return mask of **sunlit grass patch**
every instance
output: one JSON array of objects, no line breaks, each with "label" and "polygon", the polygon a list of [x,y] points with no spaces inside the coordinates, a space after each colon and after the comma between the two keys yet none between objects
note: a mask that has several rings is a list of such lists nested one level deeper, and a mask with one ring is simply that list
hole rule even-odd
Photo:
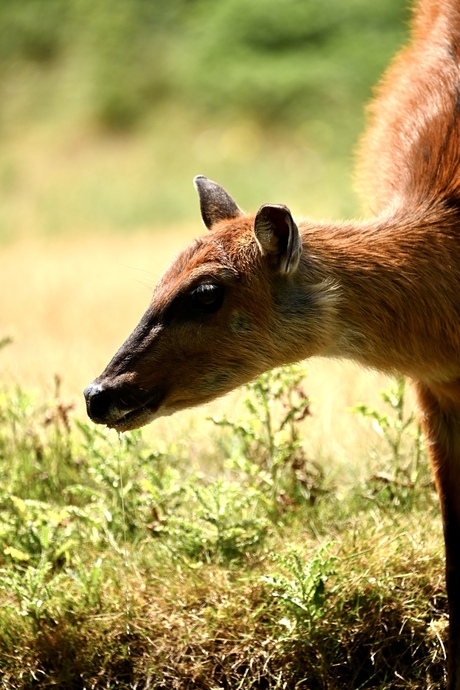
[{"label": "sunlit grass patch", "polygon": [[[2,510],[0,514],[0,663],[3,687],[10,689],[41,687],[146,688],[302,688],[438,688],[445,668],[446,608],[440,519],[433,487],[421,482],[405,488],[412,500],[396,502],[390,492],[376,492],[366,479],[344,492],[331,483],[326,490],[303,492],[304,476],[292,459],[300,454],[301,440],[295,431],[307,406],[295,398],[301,388],[300,369],[290,367],[265,376],[247,389],[246,418],[237,423],[228,417],[225,427],[245,430],[216,477],[204,475],[179,444],[147,443],[139,431],[119,437],[79,420],[59,396],[42,405],[20,389],[2,389],[0,404],[0,454],[2,462]],[[228,442],[228,438],[215,448],[217,459]],[[323,488],[322,473],[309,478]],[[270,418],[261,416],[259,406],[270,410]],[[403,389],[396,387],[391,395],[403,397]],[[286,419],[295,426],[286,435]]]}]

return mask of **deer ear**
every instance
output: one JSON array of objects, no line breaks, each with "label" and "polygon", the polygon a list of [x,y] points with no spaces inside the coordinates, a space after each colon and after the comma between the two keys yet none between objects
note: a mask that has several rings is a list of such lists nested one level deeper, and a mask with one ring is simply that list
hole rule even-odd
[{"label": "deer ear", "polygon": [[283,205],[270,205],[262,205],[256,215],[254,225],[254,232],[263,254],[270,258],[275,268],[282,274],[291,274],[297,269],[302,251],[302,241],[297,227],[288,208]]},{"label": "deer ear", "polygon": [[220,221],[233,219],[243,214],[243,213],[236,203],[223,187],[201,175],[194,178],[194,184],[199,195],[202,218],[205,225],[210,230],[214,224]]}]

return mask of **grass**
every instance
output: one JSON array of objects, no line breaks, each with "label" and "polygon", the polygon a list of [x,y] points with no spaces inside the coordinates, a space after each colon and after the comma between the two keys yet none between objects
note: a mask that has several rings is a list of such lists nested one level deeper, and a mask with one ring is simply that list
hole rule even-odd
[{"label": "grass", "polygon": [[[302,369],[293,367],[266,375],[244,393],[244,433],[240,420],[227,414],[224,427],[208,422],[215,463],[223,468],[215,479],[190,462],[189,449],[173,444],[146,442],[139,431],[121,438],[81,421],[62,398],[58,380],[55,400],[42,405],[20,389],[3,389],[0,401],[0,454],[2,462],[0,657],[2,687],[9,689],[42,687],[79,688],[332,688],[441,688],[444,679],[446,618],[440,521],[434,489],[419,473],[410,486],[393,479],[379,486],[370,470],[360,483],[343,491],[340,468],[327,476],[307,454],[298,434],[299,425],[311,425],[304,402],[296,403]],[[388,442],[388,461],[394,469],[426,461],[408,440],[414,424],[402,411],[398,421],[404,424],[397,458]],[[396,386],[384,394],[384,401],[402,399],[404,390]],[[394,415],[392,407],[383,402],[380,417]]]}]

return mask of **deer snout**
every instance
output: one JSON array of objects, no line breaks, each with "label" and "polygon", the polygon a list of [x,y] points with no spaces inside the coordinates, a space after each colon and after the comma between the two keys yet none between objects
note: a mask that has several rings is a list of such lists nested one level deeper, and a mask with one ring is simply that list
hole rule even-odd
[{"label": "deer snout", "polygon": [[124,431],[144,425],[154,417],[160,406],[164,396],[164,390],[157,387],[149,391],[129,383],[123,383],[99,381],[95,379],[84,391],[88,416],[96,423],[104,424],[119,431]]},{"label": "deer snout", "polygon": [[113,403],[113,396],[110,390],[99,383],[93,382],[88,385],[84,391],[84,395],[86,402],[87,414],[95,423],[106,423],[106,419]]}]

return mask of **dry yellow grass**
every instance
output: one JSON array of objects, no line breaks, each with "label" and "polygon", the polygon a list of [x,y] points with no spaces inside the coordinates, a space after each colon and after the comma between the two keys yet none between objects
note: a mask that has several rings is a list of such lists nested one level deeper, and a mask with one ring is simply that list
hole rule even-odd
[{"label": "dry yellow grass", "polygon": [[[103,367],[137,322],[148,304],[153,286],[173,255],[202,228],[198,226],[162,233],[140,233],[129,236],[104,236],[53,240],[22,240],[1,249],[0,291],[3,297],[0,303],[0,337],[11,336],[14,343],[0,351],[0,369],[2,381],[19,384],[28,389],[38,389],[44,398],[54,393],[54,375],[59,374],[63,381],[62,395],[73,400],[78,414],[84,416],[82,389]],[[313,400],[312,410],[314,417],[306,421],[307,446],[312,457],[332,458],[344,467],[353,465],[353,472],[359,472],[359,459],[366,456],[375,439],[369,425],[352,415],[347,408],[360,401],[376,404],[380,390],[388,384],[388,378],[374,372],[365,371],[349,363],[312,360],[308,365],[307,391]],[[167,440],[176,438],[179,430],[186,432],[198,453],[209,432],[203,434],[202,419],[212,412],[234,411],[235,396],[229,396],[205,410],[200,409],[155,422],[149,433],[165,436]]]},{"label": "dry yellow grass", "polygon": [[13,344],[1,352],[2,377],[25,386],[52,390],[54,373],[62,377],[66,392],[79,397],[83,388],[101,369],[137,322],[147,306],[152,289],[165,264],[184,242],[188,233],[183,231],[160,236],[143,235],[76,239],[21,241],[1,249],[1,263],[0,288],[4,297],[0,306],[1,335],[13,337]]}]

